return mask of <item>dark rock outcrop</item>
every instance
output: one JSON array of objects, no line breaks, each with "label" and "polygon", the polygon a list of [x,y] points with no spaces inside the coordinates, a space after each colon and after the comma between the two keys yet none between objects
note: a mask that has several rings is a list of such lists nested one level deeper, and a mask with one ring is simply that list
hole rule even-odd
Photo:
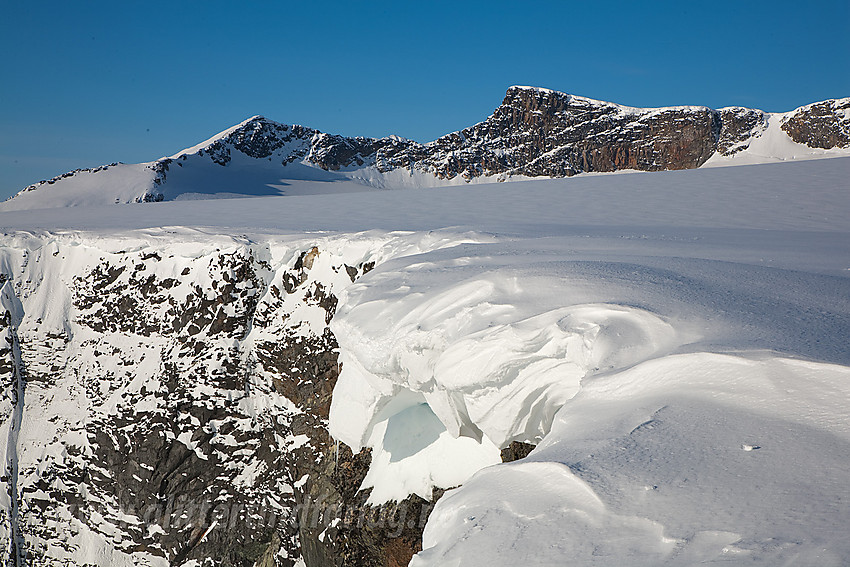
[{"label": "dark rock outcrop", "polygon": [[839,99],[820,102],[802,107],[784,121],[781,128],[796,142],[810,147],[826,149],[850,147],[850,98]]},{"label": "dark rock outcrop", "polygon": [[732,155],[748,148],[751,140],[761,135],[767,126],[767,117],[762,111],[740,107],[730,107],[719,110],[721,127],[717,145],[717,151],[724,156]]},{"label": "dark rock outcrop", "polygon": [[509,446],[502,449],[501,452],[501,460],[506,463],[522,459],[528,456],[536,447],[536,445],[517,441],[512,441]]},{"label": "dark rock outcrop", "polygon": [[625,169],[654,170],[693,168],[702,164],[713,154],[720,129],[720,121],[715,112],[707,108],[687,107],[651,110],[634,109],[543,89],[511,87],[502,103],[488,119],[467,129],[445,136],[424,147],[421,155],[416,156],[417,165],[442,178],[450,178],[460,175],[466,178],[500,174],[562,177],[584,172]]},{"label": "dark rock outcrop", "polygon": [[359,567],[404,567],[422,547],[422,530],[436,502],[443,494],[445,490],[435,489],[429,502],[415,495],[401,501],[375,506],[366,503],[370,490],[358,491],[368,469],[371,458],[370,450],[365,449],[356,455],[345,445],[335,445],[318,466],[306,467],[310,478],[304,486],[299,508],[299,518],[301,551],[308,566],[346,567],[355,565]]}]

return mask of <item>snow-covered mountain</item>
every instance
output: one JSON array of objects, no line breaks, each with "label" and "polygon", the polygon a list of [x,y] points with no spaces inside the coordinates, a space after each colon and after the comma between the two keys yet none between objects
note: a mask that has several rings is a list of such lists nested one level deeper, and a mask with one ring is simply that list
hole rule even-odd
[{"label": "snow-covered mountain", "polygon": [[12,210],[170,200],[349,192],[380,188],[420,187],[511,180],[625,170],[654,171],[850,155],[850,97],[808,105],[786,113],[770,113],[739,107],[715,110],[704,107],[633,108],[539,88],[510,87],[501,105],[485,121],[425,144],[393,136],[378,139],[332,135],[297,125],[283,125],[257,115],[173,156],[142,164],[115,164],[70,172],[29,186],[0,206],[0,210]]}]

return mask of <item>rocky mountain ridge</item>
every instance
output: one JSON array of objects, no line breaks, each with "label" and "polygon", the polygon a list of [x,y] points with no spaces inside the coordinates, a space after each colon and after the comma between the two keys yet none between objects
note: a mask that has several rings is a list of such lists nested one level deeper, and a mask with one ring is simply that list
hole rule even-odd
[{"label": "rocky mountain ridge", "polygon": [[850,98],[835,99],[807,105],[781,115],[740,107],[714,109],[691,106],[639,109],[533,87],[510,87],[499,107],[484,121],[425,144],[393,136],[381,138],[351,137],[328,134],[303,126],[281,124],[258,115],[174,156],[138,165],[113,164],[86,170],[78,170],[29,186],[1,206],[5,209],[170,200],[174,198],[287,194],[285,180],[333,181],[346,180],[373,187],[445,185],[484,180],[503,181],[512,178],[561,177],[587,173],[625,170],[654,171],[698,168],[710,160],[725,160],[746,152],[756,139],[779,138],[802,156],[850,149]]}]

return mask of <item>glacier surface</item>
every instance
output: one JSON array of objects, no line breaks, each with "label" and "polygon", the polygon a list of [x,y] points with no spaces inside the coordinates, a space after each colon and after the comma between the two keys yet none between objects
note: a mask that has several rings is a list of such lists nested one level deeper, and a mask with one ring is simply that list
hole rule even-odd
[{"label": "glacier surface", "polygon": [[[320,239],[333,256],[351,265],[374,260],[376,268],[349,285],[320,263],[311,277],[333,279],[340,303],[330,326],[341,347],[342,370],[331,405],[330,428],[336,439],[354,448],[372,447],[372,465],[363,486],[375,504],[451,487],[430,516],[414,567],[493,564],[688,565],[704,562],[777,565],[842,565],[850,561],[850,546],[844,533],[850,515],[850,301],[850,157],[816,161],[484,185],[446,189],[259,198],[0,213],[3,270],[27,289],[17,289],[25,332],[38,316],[47,328],[64,328],[70,324],[63,284],[78,268],[52,259],[50,246],[84,243],[74,254],[123,249],[136,242],[178,243],[185,251],[214,247],[222,234],[276,250],[273,266],[305,239]],[[537,445],[528,458],[501,464],[498,451],[514,440]],[[15,444],[11,406],[6,403],[1,437]],[[45,261],[22,268],[21,249],[39,250]],[[119,561],[118,552],[100,549],[85,560]],[[304,311],[304,326],[322,326],[315,313]],[[71,421],[77,409],[54,406]],[[4,305],[14,305],[6,282]]]}]

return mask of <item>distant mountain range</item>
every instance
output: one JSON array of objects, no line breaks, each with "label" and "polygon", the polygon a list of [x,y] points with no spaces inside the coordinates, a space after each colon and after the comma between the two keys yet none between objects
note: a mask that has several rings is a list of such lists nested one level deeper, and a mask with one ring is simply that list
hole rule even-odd
[{"label": "distant mountain range", "polygon": [[850,155],[850,97],[814,103],[783,114],[740,107],[716,109],[694,106],[639,109],[539,88],[516,86],[509,88],[501,105],[484,121],[425,144],[394,136],[379,138],[351,137],[329,134],[303,126],[281,124],[257,115],[173,156],[142,164],[115,163],[91,169],[79,169],[29,186],[0,205],[0,210],[11,210],[172,200],[331,192],[375,188],[421,187],[629,170],[656,171]]}]

